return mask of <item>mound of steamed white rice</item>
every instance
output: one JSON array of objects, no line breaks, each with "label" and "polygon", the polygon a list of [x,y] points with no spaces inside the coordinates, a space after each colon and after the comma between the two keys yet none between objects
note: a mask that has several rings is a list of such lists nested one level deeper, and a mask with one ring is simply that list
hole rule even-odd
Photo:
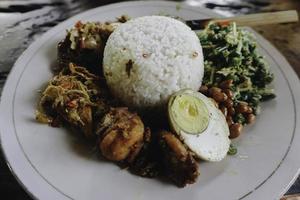
[{"label": "mound of steamed white rice", "polygon": [[185,24],[177,20],[168,17],[158,16],[147,16],[133,19],[121,25],[110,35],[105,48],[103,62],[104,74],[108,85],[114,95],[121,100],[128,106],[143,109],[165,105],[171,94],[181,89],[188,88],[194,90],[198,90],[201,85],[204,70],[202,49],[197,35]]}]

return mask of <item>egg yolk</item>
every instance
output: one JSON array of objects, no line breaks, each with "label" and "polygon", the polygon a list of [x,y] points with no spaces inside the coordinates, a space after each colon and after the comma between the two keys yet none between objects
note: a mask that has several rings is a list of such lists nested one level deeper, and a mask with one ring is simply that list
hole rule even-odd
[{"label": "egg yolk", "polygon": [[207,127],[209,123],[209,113],[207,108],[205,104],[201,99],[191,95],[187,94],[182,94],[178,95],[174,98],[173,99],[169,108],[169,112],[173,127],[178,128],[183,131],[192,134],[199,134],[203,132]]}]

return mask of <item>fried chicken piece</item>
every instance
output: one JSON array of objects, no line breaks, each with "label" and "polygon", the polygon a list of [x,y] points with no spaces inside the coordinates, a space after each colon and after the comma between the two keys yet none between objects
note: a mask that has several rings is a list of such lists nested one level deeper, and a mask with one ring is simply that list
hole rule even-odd
[{"label": "fried chicken piece", "polygon": [[182,143],[175,135],[170,132],[164,131],[159,132],[159,142],[161,149],[163,153],[162,162],[163,160],[165,174],[178,186],[183,188],[186,184],[190,184],[194,183],[199,175],[199,169],[198,164],[194,158],[192,154]]},{"label": "fried chicken piece", "polygon": [[135,113],[129,112],[127,108],[112,108],[109,113],[104,116],[101,123],[96,132],[99,136],[99,141],[98,145],[101,152],[103,156],[109,160],[118,162],[125,161],[129,163],[133,162],[135,158],[141,149],[143,145],[144,139],[147,138],[150,133],[149,129],[145,129],[142,121],[140,117]]}]

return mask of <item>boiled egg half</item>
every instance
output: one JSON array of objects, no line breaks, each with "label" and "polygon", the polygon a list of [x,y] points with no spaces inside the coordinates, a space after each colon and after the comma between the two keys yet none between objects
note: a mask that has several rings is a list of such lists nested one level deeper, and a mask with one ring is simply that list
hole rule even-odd
[{"label": "boiled egg half", "polygon": [[189,89],[185,89],[177,92],[170,97],[168,104],[168,115],[170,124],[173,130],[190,150],[195,153],[195,155],[204,160],[211,161],[219,161],[226,157],[230,145],[229,129],[223,114],[215,105],[213,101],[202,94]]}]

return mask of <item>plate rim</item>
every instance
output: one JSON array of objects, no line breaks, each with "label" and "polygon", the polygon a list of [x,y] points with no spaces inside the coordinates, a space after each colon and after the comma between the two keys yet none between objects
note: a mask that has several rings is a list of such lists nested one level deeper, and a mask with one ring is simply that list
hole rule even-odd
[{"label": "plate rim", "polygon": [[[78,18],[87,17],[88,14],[91,14],[100,9],[109,8],[115,8],[119,6],[121,7],[125,5],[134,6],[139,4],[142,5],[149,4],[151,5],[156,4],[167,5],[168,7],[173,6],[182,5],[182,7],[192,9],[192,10],[201,9],[202,12],[206,11],[212,14],[215,13],[211,10],[206,8],[200,7],[189,6],[185,4],[181,4],[177,2],[163,1],[133,1],[129,2],[125,2],[110,4],[91,9],[78,14],[60,23],[54,27],[49,30],[40,37],[35,41],[22,53],[13,66],[8,76],[2,91],[0,106],[0,111],[3,110],[4,104],[3,96],[6,95],[7,91],[9,87],[7,83],[15,82],[12,77],[14,75],[19,71],[25,70],[24,64],[19,63],[24,60],[29,53],[36,49],[36,46],[41,46],[43,45],[42,41],[49,37],[60,29],[67,26],[72,22],[78,20]],[[283,65],[280,65],[287,68],[287,71],[281,73],[284,75],[287,75],[288,79],[286,79],[288,84],[291,84],[291,93],[296,95],[295,100],[298,99],[300,100],[300,92],[296,93],[294,92],[297,91],[294,87],[299,88],[300,84],[299,79],[297,80],[297,76],[294,70],[284,57],[275,47],[259,34],[257,34],[261,41],[262,41],[272,48],[277,57],[279,57]],[[6,162],[11,172],[20,184],[31,197],[38,199],[20,179],[13,169],[10,163],[6,153],[3,147],[3,140],[2,142],[3,134],[3,130],[0,129],[0,145]],[[298,170],[294,177],[286,188],[281,193],[281,194],[285,192],[288,188],[295,180],[299,174],[299,166]],[[295,117],[297,117],[297,110],[299,109],[299,105],[295,104]],[[296,119],[296,125],[295,131],[297,131],[297,125],[299,125],[299,119]],[[2,115],[1,113],[0,123],[2,124]],[[279,59],[274,58],[274,60],[279,61]],[[296,145],[295,144],[290,146],[291,148]],[[283,70],[281,66],[279,70]],[[298,84],[298,87],[294,86]],[[22,73],[16,75],[21,75]],[[289,151],[287,157],[290,153]]]}]

